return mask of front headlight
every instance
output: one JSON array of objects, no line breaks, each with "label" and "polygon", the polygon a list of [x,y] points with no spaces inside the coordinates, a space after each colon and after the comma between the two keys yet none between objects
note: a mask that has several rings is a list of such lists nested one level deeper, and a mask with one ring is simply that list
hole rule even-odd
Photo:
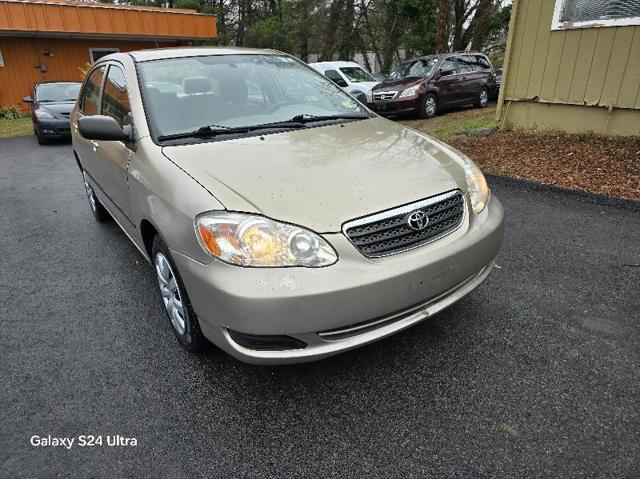
[{"label": "front headlight", "polygon": [[372,90],[370,90],[366,92],[366,99],[368,103],[372,103],[373,101],[373,94]]},{"label": "front headlight", "polygon": [[212,212],[199,215],[195,221],[195,231],[201,246],[210,255],[230,264],[255,267],[287,267],[291,266],[320,267],[331,265],[337,261],[337,255],[331,246],[321,237],[315,233],[300,227],[275,221],[262,216],[238,213],[222,212]]},{"label": "front headlight", "polygon": [[490,190],[483,174],[479,167],[469,159],[465,157],[465,172],[469,196],[473,212],[478,214],[484,209],[490,198]]},{"label": "front headlight", "polygon": [[404,90],[401,94],[399,98],[404,98],[409,97],[416,96],[420,85],[414,85]]},{"label": "front headlight", "polygon": [[51,119],[55,119],[54,115],[47,111],[42,109],[36,109],[34,113],[37,118],[41,120]]}]

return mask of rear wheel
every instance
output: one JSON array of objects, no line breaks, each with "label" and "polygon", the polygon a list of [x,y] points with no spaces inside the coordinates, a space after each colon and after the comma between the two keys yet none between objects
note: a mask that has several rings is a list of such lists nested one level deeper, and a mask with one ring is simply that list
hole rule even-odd
[{"label": "rear wheel", "polygon": [[100,222],[106,221],[110,218],[110,214],[108,212],[97,198],[93,189],[89,183],[86,173],[82,170],[84,184],[90,208],[96,220]]},{"label": "rear wheel", "polygon": [[199,352],[208,348],[210,344],[202,334],[197,316],[192,308],[183,283],[168,248],[158,235],[153,239],[152,255],[161,296],[173,332],[181,346],[190,352]]},{"label": "rear wheel", "polygon": [[425,97],[421,105],[420,116],[422,118],[431,118],[436,116],[438,112],[438,99],[434,94],[430,93],[425,96]]},{"label": "rear wheel", "polygon": [[476,106],[480,108],[484,108],[488,105],[489,97],[489,92],[487,88],[483,87],[479,93],[476,102]]}]

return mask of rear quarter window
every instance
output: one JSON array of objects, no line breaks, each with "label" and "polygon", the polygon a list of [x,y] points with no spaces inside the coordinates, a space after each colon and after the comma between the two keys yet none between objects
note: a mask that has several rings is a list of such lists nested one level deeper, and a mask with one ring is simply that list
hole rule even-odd
[{"label": "rear quarter window", "polygon": [[489,70],[491,69],[491,65],[489,61],[486,57],[482,56],[478,56],[477,55],[476,60],[481,70]]}]

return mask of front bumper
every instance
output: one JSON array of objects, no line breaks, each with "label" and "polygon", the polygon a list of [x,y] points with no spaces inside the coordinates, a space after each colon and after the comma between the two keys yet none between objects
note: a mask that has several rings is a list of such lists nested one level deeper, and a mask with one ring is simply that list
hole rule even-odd
[{"label": "front bumper", "polygon": [[71,133],[70,126],[70,119],[52,119],[50,120],[38,120],[35,124],[37,128],[41,135],[45,136],[58,137],[70,137]]},{"label": "front bumper", "polygon": [[[503,208],[495,196],[480,215],[466,214],[461,227],[449,236],[414,250],[388,257],[375,259],[362,256],[341,233],[324,235],[340,255],[338,263],[325,268],[242,268],[214,261],[207,266],[177,252],[172,253],[205,336],[222,349],[244,361],[259,364],[279,364],[309,361],[324,358],[386,337],[417,323],[454,303],[480,284],[489,274],[503,238]],[[238,344],[230,336],[228,329],[254,335],[287,335],[308,344],[304,349],[270,351],[249,349]]]},{"label": "front bumper", "polygon": [[418,96],[413,98],[403,99],[396,98],[392,100],[382,101],[375,101],[367,104],[368,108],[381,115],[397,115],[416,112],[420,108],[421,100]]}]

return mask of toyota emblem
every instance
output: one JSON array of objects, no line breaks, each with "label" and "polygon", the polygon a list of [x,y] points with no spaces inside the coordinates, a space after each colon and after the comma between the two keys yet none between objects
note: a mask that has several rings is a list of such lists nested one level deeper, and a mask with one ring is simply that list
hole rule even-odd
[{"label": "toyota emblem", "polygon": [[425,212],[420,210],[416,210],[407,216],[406,221],[410,228],[416,231],[422,230],[426,228],[429,222],[429,218]]}]

